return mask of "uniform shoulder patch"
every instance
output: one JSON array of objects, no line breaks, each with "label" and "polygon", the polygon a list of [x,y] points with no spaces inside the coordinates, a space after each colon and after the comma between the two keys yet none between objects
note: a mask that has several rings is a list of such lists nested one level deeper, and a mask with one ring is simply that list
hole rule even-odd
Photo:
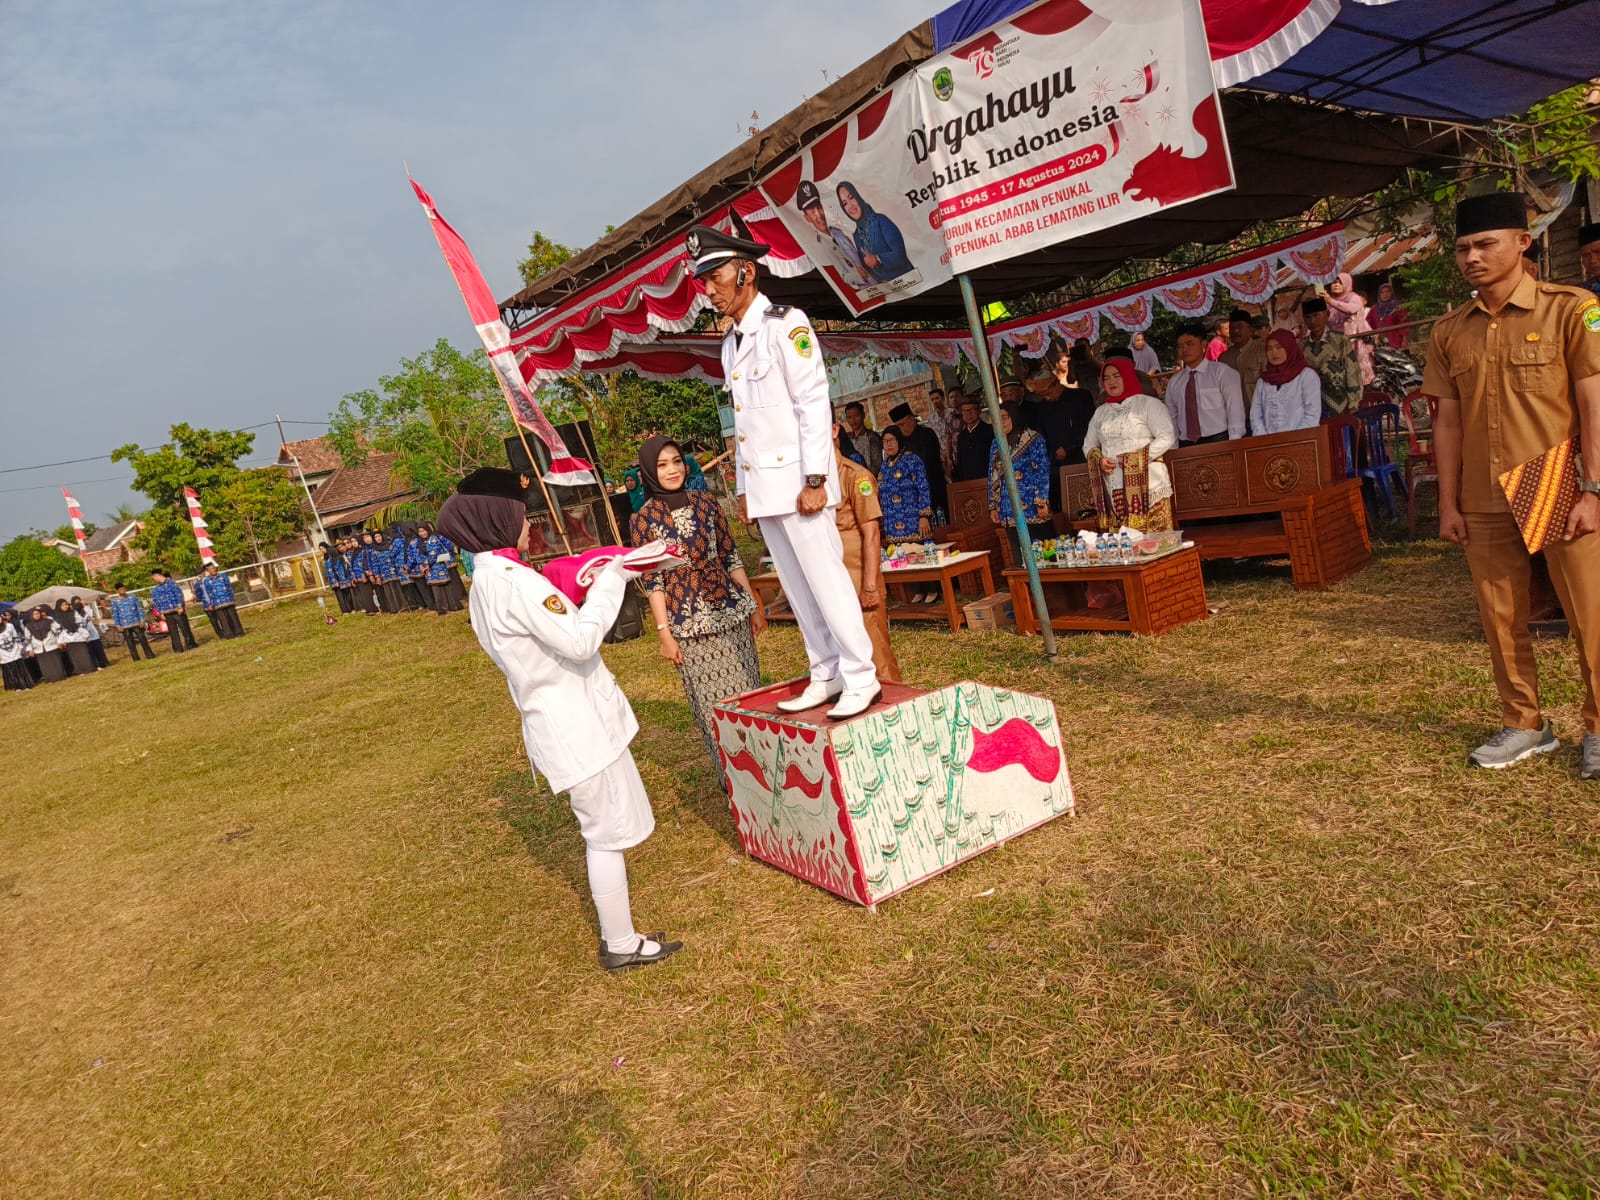
[{"label": "uniform shoulder patch", "polygon": [[800,326],[788,332],[788,336],[796,352],[803,358],[811,357],[814,346],[812,334],[808,327]]},{"label": "uniform shoulder patch", "polygon": [[558,615],[565,615],[568,611],[566,605],[560,596],[552,594],[546,597],[543,602],[543,606],[552,613]]},{"label": "uniform shoulder patch", "polygon": [[869,496],[873,494],[874,488],[873,482],[867,478],[861,478],[857,484],[857,491],[864,496]]},{"label": "uniform shoulder patch", "polygon": [[1581,314],[1583,323],[1587,331],[1591,333],[1600,333],[1600,299],[1590,299]]},{"label": "uniform shoulder patch", "polygon": [[768,319],[781,319],[785,318],[793,311],[793,307],[789,305],[770,304],[764,315]]}]

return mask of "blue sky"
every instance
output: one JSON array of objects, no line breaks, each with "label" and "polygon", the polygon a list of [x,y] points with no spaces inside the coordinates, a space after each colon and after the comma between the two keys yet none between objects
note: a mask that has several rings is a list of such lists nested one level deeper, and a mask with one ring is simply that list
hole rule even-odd
[{"label": "blue sky", "polygon": [[[767,123],[889,43],[937,7],[917,0],[814,0],[806,5],[707,6],[603,0],[574,4],[212,3],[196,0],[100,5],[0,1],[0,339],[0,470],[106,453],[122,443],[160,444],[172,423],[238,428],[284,418],[323,421],[343,394],[368,386],[442,335],[466,348],[474,335],[403,173],[403,159],[473,248],[497,296],[516,290],[516,264],[534,227],[574,246],[585,245],[730,149],[753,109]],[[104,461],[0,474],[0,539],[66,520],[58,487],[70,484],[92,521],[127,501],[143,507],[125,466]],[[256,463],[276,456],[276,429],[258,430]],[[317,426],[289,425],[290,438],[315,435]]]}]

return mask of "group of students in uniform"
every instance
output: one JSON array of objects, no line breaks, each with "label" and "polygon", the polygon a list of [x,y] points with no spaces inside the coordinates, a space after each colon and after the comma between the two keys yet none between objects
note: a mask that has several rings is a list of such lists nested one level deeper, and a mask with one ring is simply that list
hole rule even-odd
[{"label": "group of students in uniform", "polygon": [[39,604],[26,612],[13,609],[0,613],[0,671],[5,691],[26,690],[39,683],[60,682],[69,676],[89,675],[109,665],[93,609],[82,597],[59,599],[54,607]]},{"label": "group of students in uniform", "polygon": [[324,574],[342,612],[372,615],[429,609],[440,615],[461,611],[467,594],[457,565],[457,545],[427,522],[394,524],[388,531],[366,531],[319,545]]}]

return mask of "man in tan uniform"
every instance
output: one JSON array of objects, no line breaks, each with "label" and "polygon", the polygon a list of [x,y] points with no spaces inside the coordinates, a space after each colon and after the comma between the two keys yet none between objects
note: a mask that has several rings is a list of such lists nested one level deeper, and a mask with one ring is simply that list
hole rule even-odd
[{"label": "man in tan uniform", "polygon": [[1217,360],[1232,367],[1239,373],[1247,416],[1251,409],[1255,387],[1266,365],[1264,341],[1256,338],[1252,315],[1248,311],[1236,308],[1232,312],[1228,323],[1230,347]]},{"label": "man in tan uniform", "polygon": [[[837,459],[842,500],[835,510],[836,523],[843,547],[844,563],[859,596],[865,625],[872,645],[872,657],[880,680],[899,682],[902,677],[890,640],[886,598],[882,593],[881,570],[881,507],[875,478],[871,472],[840,455]],[[835,423],[834,438],[837,447],[839,430]]]},{"label": "man in tan uniform", "polygon": [[1583,455],[1582,489],[1563,530],[1545,547],[1550,573],[1572,627],[1585,688],[1581,777],[1600,779],[1600,481],[1600,301],[1585,290],[1534,281],[1524,270],[1522,251],[1530,244],[1524,197],[1504,192],[1466,199],[1458,207],[1456,262],[1477,297],[1440,320],[1433,329],[1422,391],[1439,399],[1435,444],[1440,477],[1440,535],[1464,546],[1502,705],[1504,728],[1468,756],[1472,766],[1502,768],[1560,745],[1540,707],[1534,654],[1528,628],[1530,556],[1498,480],[1500,475],[1575,436]]}]

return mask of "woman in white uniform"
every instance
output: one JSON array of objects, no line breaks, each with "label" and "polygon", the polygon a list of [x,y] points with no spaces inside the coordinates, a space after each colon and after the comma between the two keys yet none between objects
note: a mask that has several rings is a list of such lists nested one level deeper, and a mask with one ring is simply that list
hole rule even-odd
[{"label": "woman in white uniform", "polygon": [[598,652],[618,613],[631,575],[616,561],[602,570],[579,607],[517,556],[528,546],[529,530],[521,480],[515,472],[485,468],[468,477],[441,508],[436,530],[473,556],[470,624],[484,650],[504,674],[521,717],[525,747],[536,772],[543,772],[554,792],[567,791],[586,844],[588,877],[600,925],[599,961],[607,971],[658,963],[681,948],[683,943],[639,934],[633,926],[623,851],[641,843],[654,829],[653,813],[628,745],[639,728],[631,708]]}]

